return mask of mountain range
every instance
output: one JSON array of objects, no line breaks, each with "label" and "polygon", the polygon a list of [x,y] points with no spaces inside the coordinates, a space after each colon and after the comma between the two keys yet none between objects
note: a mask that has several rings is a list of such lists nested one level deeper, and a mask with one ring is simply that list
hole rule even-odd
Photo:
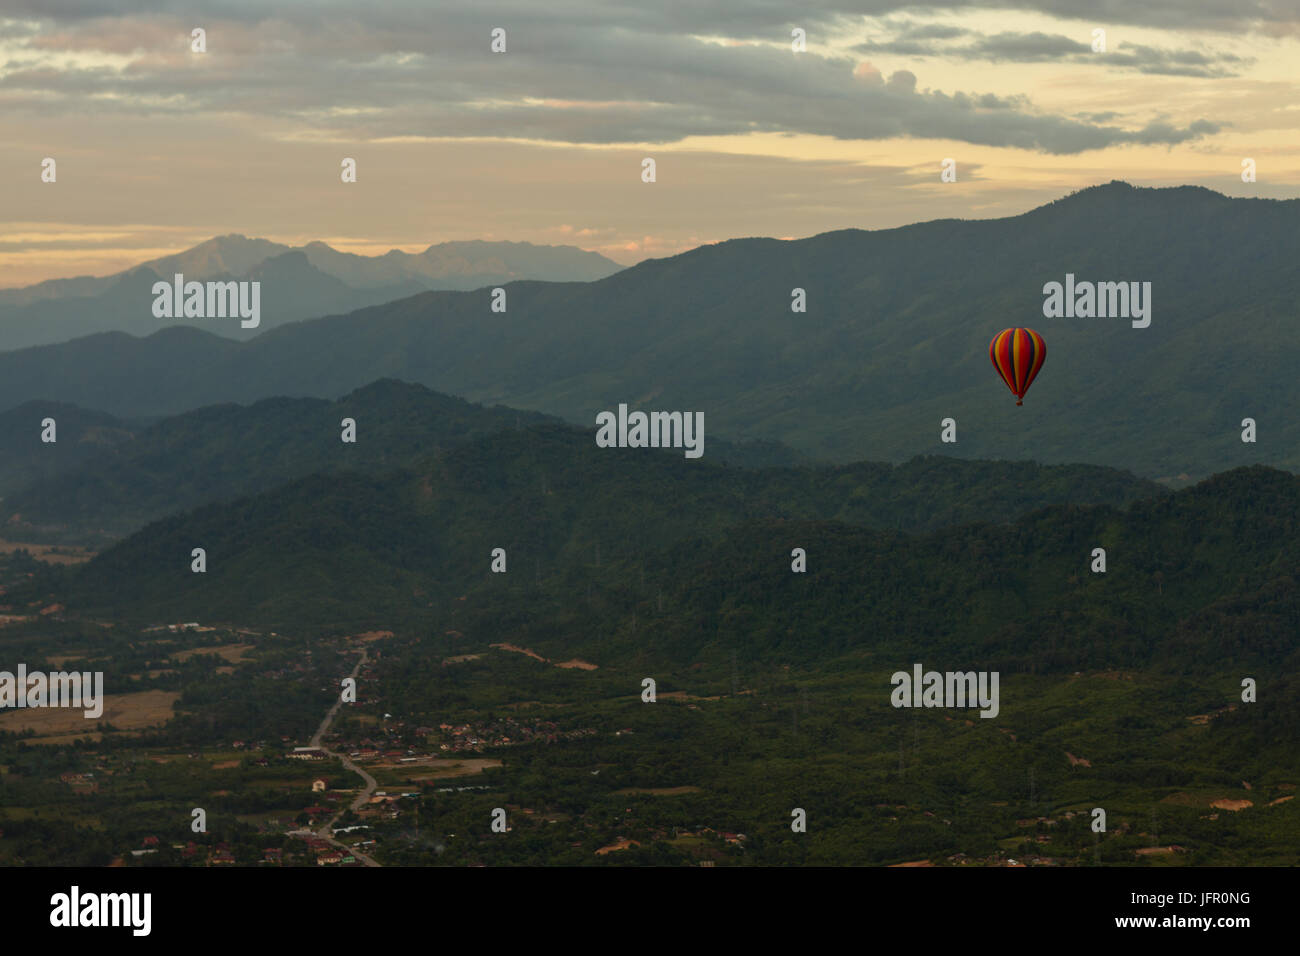
[{"label": "mountain range", "polygon": [[261,282],[261,320],[257,328],[243,329],[238,321],[215,319],[187,320],[219,335],[244,340],[272,327],[307,318],[348,311],[435,289],[464,290],[497,285],[520,279],[584,281],[605,277],[623,267],[600,255],[570,246],[540,246],[522,242],[450,242],[432,245],[417,255],[394,249],[377,257],[341,252],[318,240],[299,247],[234,234],[216,237],[183,252],[154,259],[114,275],[53,280],[26,287],[0,290],[0,351],[55,343],[97,332],[120,331],[143,336],[178,323],[153,316],[153,283],[182,274],[187,282],[246,280]]},{"label": "mountain range", "polygon": [[[276,395],[336,398],[382,377],[400,378],[475,401],[543,411],[586,426],[617,405],[705,411],[707,428],[730,438],[776,440],[816,459],[904,461],[916,455],[1097,463],[1131,470],[1146,477],[1192,479],[1246,464],[1300,467],[1300,420],[1283,412],[1300,401],[1300,349],[1292,316],[1300,288],[1288,241],[1300,226],[1300,201],[1230,199],[1200,187],[1145,189],[1114,183],[1079,192],[1016,217],[976,221],[944,220],[873,232],[845,230],[799,240],[737,239],[658,259],[589,282],[508,282],[506,312],[493,312],[489,291],[436,291],[268,331],[242,343],[183,326],[139,338],[116,332],[0,355],[0,409],[40,397],[128,417],[159,417],[225,401],[245,403]],[[1093,282],[1151,282],[1151,323],[1139,329],[1126,318],[1045,318],[1043,286],[1070,276]],[[998,330],[1015,325],[1034,327],[1048,342],[1047,361],[1020,408],[990,366],[987,343]],[[956,421],[956,443],[941,442],[941,421]],[[1246,417],[1257,421],[1258,441],[1240,440]],[[795,288],[805,290],[807,312],[791,311]]]}]

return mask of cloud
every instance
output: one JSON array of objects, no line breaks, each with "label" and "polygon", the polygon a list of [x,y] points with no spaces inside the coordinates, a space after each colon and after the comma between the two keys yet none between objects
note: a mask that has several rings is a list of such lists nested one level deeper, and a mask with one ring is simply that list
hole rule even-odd
[{"label": "cloud", "polygon": [[[731,7],[666,11],[573,2],[555,11],[521,3],[483,3],[470,10],[454,7],[433,18],[404,4],[376,7],[359,20],[351,7],[276,8],[272,19],[258,3],[217,3],[205,17],[209,53],[184,53],[191,21],[170,17],[79,20],[89,4],[54,2],[40,32],[12,34],[0,73],[0,108],[77,116],[89,109],[110,114],[241,114],[274,120],[289,137],[366,141],[402,137],[495,137],[584,144],[673,143],[689,137],[788,131],[850,140],[923,136],[1060,154],[1136,142],[1185,142],[1215,124],[1126,128],[1042,113],[1026,97],[997,97],[977,92],[921,90],[912,71],[897,71],[886,84],[876,68],[836,54],[792,53],[774,28],[768,44],[723,45],[692,34],[733,26],[752,36],[755,23],[804,14],[772,0],[755,0],[751,21]],[[984,39],[985,55],[1038,56],[1061,40],[1040,34],[1002,34]],[[1154,71],[1213,70],[1215,61],[1136,47],[1125,57]],[[924,44],[955,35],[953,28],[920,25],[911,34]],[[489,27],[506,23],[507,53],[489,52]],[[810,19],[840,11],[844,5],[821,1],[807,11]],[[118,4],[118,9],[171,9],[160,0],[152,4]]]},{"label": "cloud", "polygon": [[1143,73],[1209,78],[1235,76],[1238,72],[1231,67],[1247,64],[1254,61],[1225,53],[1209,54],[1193,50],[1169,50],[1134,44],[1121,44],[1113,54],[1105,54],[1109,59]]},{"label": "cloud", "polygon": [[1025,33],[1003,32],[998,34],[981,38],[968,47],[954,51],[954,55],[972,59],[1006,60],[1025,62],[1062,59],[1083,54],[1093,55],[1090,44],[1083,43],[1062,35],[1049,35],[1041,32]]},{"label": "cloud", "polygon": [[[788,37],[791,26],[832,28],[847,18],[878,17],[912,13],[918,7],[914,0],[731,0],[687,4],[645,3],[640,0],[566,0],[562,3],[540,4],[533,0],[476,0],[472,3],[390,0],[367,7],[361,19],[353,0],[314,0],[309,5],[268,4],[263,0],[212,0],[197,7],[185,0],[5,0],[6,16],[74,24],[130,17],[181,17],[207,28],[209,22],[261,23],[272,20],[305,24],[316,22],[345,24],[363,19],[370,27],[436,37],[447,24],[501,25],[528,29],[547,21],[568,25],[586,24],[595,29],[630,27],[645,33],[716,35],[744,39],[769,40],[776,36]],[[1237,34],[1293,35],[1300,31],[1300,10],[1292,0],[1093,0],[1086,5],[1086,19],[1097,24],[1209,30]],[[925,10],[954,13],[984,11],[1039,13],[1067,20],[1080,19],[1080,0],[926,0]],[[938,37],[944,25],[923,27],[922,39]]]},{"label": "cloud", "polygon": [[878,85],[883,82],[882,73],[869,62],[863,61],[856,65],[853,71],[854,78],[859,80]]},{"label": "cloud", "polygon": [[[1167,49],[1144,45],[1122,43],[1105,53],[1094,52],[1090,43],[1057,34],[1005,32],[983,37],[969,30],[945,29],[929,37],[916,27],[903,27],[893,39],[860,44],[854,47],[855,52],[874,55],[887,54],[976,61],[1031,63],[1042,62],[1083,63],[1102,68],[1144,73],[1206,78],[1236,76],[1241,68],[1255,61],[1225,52],[1210,52],[1188,49]],[[941,42],[961,38],[961,43]]]},{"label": "cloud", "polygon": [[917,80],[915,74],[907,70],[900,70],[891,75],[888,82],[888,86],[893,90],[904,93],[911,93],[915,91]]}]

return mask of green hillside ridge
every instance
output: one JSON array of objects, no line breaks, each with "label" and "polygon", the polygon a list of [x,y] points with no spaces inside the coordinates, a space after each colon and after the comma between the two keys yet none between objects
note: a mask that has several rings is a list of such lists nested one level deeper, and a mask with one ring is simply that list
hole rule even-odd
[{"label": "green hillside ridge", "polygon": [[[606,563],[630,558],[653,563],[655,554],[688,544],[708,547],[747,522],[832,522],[845,533],[879,537],[910,553],[909,534],[979,522],[988,548],[1022,546],[1001,540],[1009,531],[989,522],[1011,522],[1046,506],[1071,509],[1112,508],[1146,499],[1169,500],[1169,492],[1157,485],[1094,466],[1044,467],[1035,464],[922,459],[897,467],[881,464],[740,470],[684,459],[669,452],[599,450],[588,433],[565,426],[541,425],[501,432],[450,447],[420,470],[368,476],[343,472],[309,477],[233,503],[206,507],[159,521],[103,553],[68,581],[70,606],[137,619],[144,616],[338,628],[393,619],[419,619],[479,583],[560,578],[584,589],[599,547]],[[494,547],[506,547],[512,563],[507,577],[487,574],[489,555]],[[189,551],[200,546],[207,549],[209,571],[201,576],[189,571]]]},{"label": "green hillside ridge", "polygon": [[[140,427],[107,414],[57,402],[32,401],[0,413],[0,497],[5,498],[27,486],[44,486],[58,476],[72,471],[131,440]],[[42,423],[46,418],[55,419],[54,441],[46,442],[41,438],[46,430]]]},{"label": "green hillside ridge", "polygon": [[[165,515],[266,490],[281,483],[318,472],[349,471],[374,475],[411,465],[448,446],[495,432],[558,420],[542,414],[499,406],[487,408],[408,383],[381,379],[334,402],[309,398],[270,398],[245,406],[230,404],[207,407],[162,420],[134,434],[107,415],[36,401],[0,415],[0,436],[9,455],[0,456],[9,472],[4,478],[13,491],[2,503],[9,534],[29,540],[60,540],[95,543],[126,535]],[[792,464],[803,457],[776,442],[752,441],[737,443],[708,437],[710,460],[745,467]],[[40,443],[38,424],[47,415],[59,420],[63,438],[57,446]],[[356,443],[341,442],[341,420],[351,417],[357,425]]]},{"label": "green hillside ridge", "polygon": [[[466,618],[465,633],[498,634],[548,653],[607,658],[632,653],[679,664],[742,647],[744,656],[805,662],[859,652],[916,658],[937,654],[1028,671],[1157,666],[1280,666],[1294,654],[1300,478],[1267,468],[1240,469],[1181,492],[1133,501],[1126,507],[1068,504],[1039,508],[1007,524],[973,523],[913,534],[845,522],[867,520],[848,494],[837,521],[818,516],[818,494],[790,495],[799,473],[790,471],[791,487],[669,483],[650,459],[619,487],[545,467],[527,441],[545,434],[518,434],[514,456],[479,442],[451,450],[424,477],[315,476],[230,505],[212,506],[154,524],[77,570],[56,572],[55,596],[78,612],[127,620],[199,620],[296,630],[418,626],[445,619],[452,606]],[[490,554],[498,546],[508,554],[507,574],[488,573]],[[207,550],[207,574],[190,572],[190,548]],[[791,551],[798,546],[808,553],[808,573],[791,573]],[[1090,572],[1091,550],[1107,548],[1107,573]],[[522,467],[535,477],[514,483]]]},{"label": "green hillside ridge", "polygon": [[[1123,509],[1102,505],[1043,507],[1006,525],[968,524],[911,535],[832,522],[755,518],[716,535],[658,548],[630,544],[594,562],[593,546],[548,571],[544,556],[538,581],[525,543],[515,547],[514,579],[483,575],[450,615],[468,644],[505,639],[561,660],[575,655],[604,665],[633,660],[685,669],[696,663],[720,671],[731,654],[755,667],[820,667],[849,656],[861,667],[894,670],[916,661],[1030,674],[1140,668],[1162,674],[1291,674],[1300,660],[1294,636],[1300,617],[1295,530],[1300,516],[1300,478],[1256,466],[1237,470],[1172,495],[1135,501]],[[1095,546],[1107,549],[1107,572],[1089,570]],[[805,548],[808,572],[791,572],[791,550]]]},{"label": "green hillside ridge", "polygon": [[[248,495],[315,472],[341,470],[381,474],[435,453],[441,446],[502,429],[548,421],[547,415],[504,408],[488,408],[405,383],[383,379],[334,402],[309,398],[269,398],[247,406],[233,404],[210,406],[163,420],[52,479],[34,483],[5,498],[6,517],[12,530],[75,536],[93,534],[123,535],[165,515],[212,502]],[[343,443],[341,421],[350,417],[357,422],[357,443]],[[29,403],[24,419],[39,420],[43,403]]]}]

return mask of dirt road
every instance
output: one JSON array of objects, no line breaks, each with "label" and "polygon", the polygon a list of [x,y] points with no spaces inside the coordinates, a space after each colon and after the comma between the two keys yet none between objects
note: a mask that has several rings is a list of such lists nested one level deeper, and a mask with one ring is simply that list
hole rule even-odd
[{"label": "dirt road", "polygon": [[[377,787],[377,781],[369,774],[358,766],[344,753],[332,750],[322,745],[322,739],[329,729],[343,702],[340,694],[312,738],[309,745],[339,759],[346,769],[359,775],[365,785],[348,809],[356,811],[369,801]],[[353,855],[367,866],[377,867],[382,865],[371,857],[335,839],[331,831],[344,811],[340,810],[316,831],[317,836],[326,840],[336,847]],[[368,659],[368,652],[363,646],[360,658],[349,676],[354,679]]]}]

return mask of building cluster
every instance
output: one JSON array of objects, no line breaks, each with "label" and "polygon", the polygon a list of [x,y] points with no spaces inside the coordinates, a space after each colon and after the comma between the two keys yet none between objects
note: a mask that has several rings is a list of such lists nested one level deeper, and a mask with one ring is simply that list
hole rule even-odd
[{"label": "building cluster", "polygon": [[[509,717],[490,722],[482,723],[440,724],[436,731],[446,740],[438,746],[440,750],[448,752],[481,752],[490,748],[542,742],[548,743],[594,736],[597,731],[589,728],[561,731],[554,721],[526,721]],[[434,734],[433,728],[422,727],[417,729],[417,735],[426,736]]]}]

